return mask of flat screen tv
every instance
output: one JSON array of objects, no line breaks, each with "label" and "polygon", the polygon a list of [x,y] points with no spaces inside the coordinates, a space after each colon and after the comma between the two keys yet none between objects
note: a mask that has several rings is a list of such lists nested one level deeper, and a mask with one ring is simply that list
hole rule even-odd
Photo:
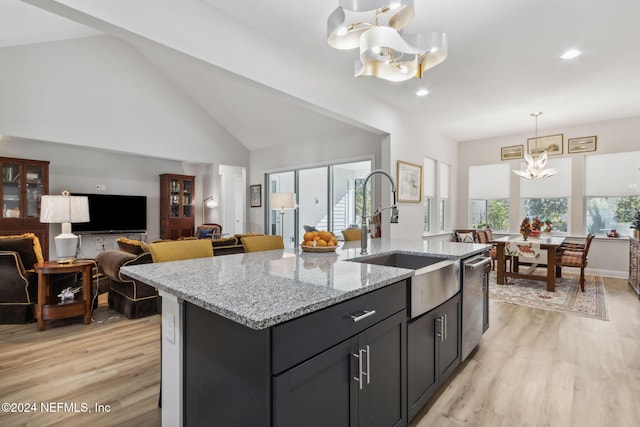
[{"label": "flat screen tv", "polygon": [[87,196],[88,198],[90,221],[85,223],[72,223],[72,232],[80,234],[103,234],[136,233],[146,232],[147,228],[147,196],[117,195],[77,193],[73,193],[74,196]]}]

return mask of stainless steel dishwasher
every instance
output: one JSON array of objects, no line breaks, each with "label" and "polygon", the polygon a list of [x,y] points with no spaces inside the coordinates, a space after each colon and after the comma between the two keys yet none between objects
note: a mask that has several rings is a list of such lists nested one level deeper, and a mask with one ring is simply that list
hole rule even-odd
[{"label": "stainless steel dishwasher", "polygon": [[462,283],[462,361],[464,361],[471,352],[480,342],[483,332],[483,326],[484,304],[485,302],[484,293],[488,291],[485,285],[485,278],[490,270],[491,258],[483,255],[482,255],[463,260],[462,271],[463,276]]}]

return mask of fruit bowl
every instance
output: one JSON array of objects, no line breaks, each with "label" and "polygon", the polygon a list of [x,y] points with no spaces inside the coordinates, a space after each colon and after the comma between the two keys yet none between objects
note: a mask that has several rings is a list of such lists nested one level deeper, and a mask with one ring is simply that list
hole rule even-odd
[{"label": "fruit bowl", "polygon": [[312,246],[301,244],[300,246],[303,251],[308,252],[322,253],[331,252],[336,251],[334,250],[338,247],[337,245],[333,246]]}]

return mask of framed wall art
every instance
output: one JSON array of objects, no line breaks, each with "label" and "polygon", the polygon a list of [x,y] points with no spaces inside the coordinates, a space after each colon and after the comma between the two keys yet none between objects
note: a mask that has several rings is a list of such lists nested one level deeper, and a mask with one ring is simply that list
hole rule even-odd
[{"label": "framed wall art", "polygon": [[418,203],[421,201],[422,189],[422,167],[419,165],[413,164],[398,160],[397,163],[397,182],[398,202],[411,202]]},{"label": "framed wall art", "polygon": [[516,146],[501,147],[501,160],[506,160],[519,159],[523,158],[524,149],[524,145],[514,145]]},{"label": "framed wall art", "polygon": [[250,185],[250,207],[261,207],[262,203],[261,202],[261,184],[256,184],[258,185]]},{"label": "framed wall art", "polygon": [[596,151],[597,136],[587,136],[589,137],[572,138],[568,139],[568,153],[579,153],[583,152]]},{"label": "framed wall art", "polygon": [[535,138],[529,138],[527,141],[527,151],[529,155],[536,156],[543,153],[546,149],[548,155],[550,156],[563,154],[563,134],[555,134],[557,135],[552,135]]}]

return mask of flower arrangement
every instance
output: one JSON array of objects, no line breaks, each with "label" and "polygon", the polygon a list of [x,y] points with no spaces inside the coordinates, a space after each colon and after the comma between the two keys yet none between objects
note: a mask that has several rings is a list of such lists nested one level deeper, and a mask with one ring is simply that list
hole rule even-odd
[{"label": "flower arrangement", "polygon": [[523,237],[524,240],[527,240],[529,236],[534,237],[540,236],[541,232],[547,233],[551,231],[552,227],[551,221],[541,221],[538,216],[533,216],[535,217],[531,220],[527,217],[523,218],[520,228],[520,233]]},{"label": "flower arrangement", "polygon": [[527,240],[532,230],[531,225],[531,223],[528,217],[524,217],[521,223],[520,229],[520,233],[525,241],[526,240]]}]

